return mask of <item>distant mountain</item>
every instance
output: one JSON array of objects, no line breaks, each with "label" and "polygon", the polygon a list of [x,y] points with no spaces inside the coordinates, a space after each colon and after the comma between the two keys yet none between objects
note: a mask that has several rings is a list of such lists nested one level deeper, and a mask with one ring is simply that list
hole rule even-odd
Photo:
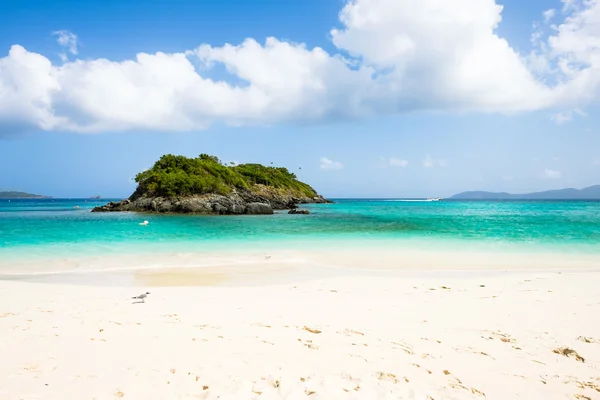
[{"label": "distant mountain", "polygon": [[48,198],[48,196],[44,196],[33,194],[23,192],[13,191],[0,191],[0,198],[5,199],[9,199],[30,198]]},{"label": "distant mountain", "polygon": [[504,192],[469,191],[460,193],[450,197],[450,199],[465,200],[495,200],[510,199],[555,200],[581,200],[600,199],[600,184],[582,189],[576,189],[570,188],[558,190],[553,190],[523,194],[512,194]]}]

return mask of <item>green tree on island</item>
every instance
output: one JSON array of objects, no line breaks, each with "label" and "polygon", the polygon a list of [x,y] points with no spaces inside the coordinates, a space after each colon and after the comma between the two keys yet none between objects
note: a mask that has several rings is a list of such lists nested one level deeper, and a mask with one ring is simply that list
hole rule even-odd
[{"label": "green tree on island", "polygon": [[217,157],[206,154],[202,154],[195,158],[168,154],[163,156],[150,169],[136,175],[135,180],[138,184],[138,192],[150,196],[173,197],[212,193],[227,195],[235,189],[250,189],[255,185],[263,185],[281,189],[291,190],[302,196],[311,197],[317,196],[316,191],[310,186],[298,180],[295,174],[282,167],[269,167],[257,164],[223,165]]}]

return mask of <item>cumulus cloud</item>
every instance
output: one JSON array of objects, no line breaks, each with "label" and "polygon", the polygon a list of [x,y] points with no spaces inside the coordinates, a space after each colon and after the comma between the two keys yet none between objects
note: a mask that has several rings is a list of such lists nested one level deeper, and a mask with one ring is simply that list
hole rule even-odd
[{"label": "cumulus cloud", "polygon": [[337,161],[335,161],[325,157],[324,157],[320,159],[320,168],[328,170],[338,170],[343,168],[343,164]]},{"label": "cumulus cloud", "polygon": [[560,171],[558,171],[546,168],[544,171],[544,177],[548,179],[557,179],[561,178],[562,175]]},{"label": "cumulus cloud", "polygon": [[[140,53],[134,59],[116,62],[106,59],[67,60],[61,65],[53,65],[48,58],[15,44],[0,61],[0,132],[31,130],[90,132],[137,130],[192,130],[205,128],[214,122],[223,122],[232,126],[286,123],[308,123],[419,111],[510,113],[547,109],[559,114],[581,109],[596,98],[600,87],[600,2],[593,0],[563,0],[563,20],[548,32],[535,37],[536,49],[529,55],[521,55],[496,31],[502,19],[502,7],[493,0],[348,0],[339,15],[339,26],[331,30],[330,37],[336,49],[331,52],[269,37],[263,44],[251,38],[239,44],[216,46],[204,44],[183,53]],[[69,31],[55,31],[58,41],[72,56],[78,53],[78,37]],[[230,76],[220,80],[211,79],[211,68],[222,66]]]}]

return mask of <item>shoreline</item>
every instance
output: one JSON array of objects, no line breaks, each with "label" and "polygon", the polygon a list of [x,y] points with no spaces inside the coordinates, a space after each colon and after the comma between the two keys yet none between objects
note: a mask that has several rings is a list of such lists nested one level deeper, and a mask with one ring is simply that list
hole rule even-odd
[{"label": "shoreline", "polygon": [[333,275],[348,273],[362,274],[366,273],[417,274],[421,273],[472,272],[477,273],[511,271],[589,271],[600,270],[600,257],[594,254],[493,252],[489,251],[450,251],[444,250],[432,251],[376,248],[359,249],[305,250],[284,250],[243,252],[228,254],[221,251],[217,252],[137,254],[118,254],[101,257],[59,257],[42,260],[36,259],[25,261],[6,260],[0,261],[0,280],[46,281],[59,282],[69,280],[81,283],[91,279],[93,285],[100,276],[104,282],[122,282],[124,277],[133,283],[135,276],[175,273],[191,276],[205,274],[227,274],[231,271],[238,274],[283,273]]}]

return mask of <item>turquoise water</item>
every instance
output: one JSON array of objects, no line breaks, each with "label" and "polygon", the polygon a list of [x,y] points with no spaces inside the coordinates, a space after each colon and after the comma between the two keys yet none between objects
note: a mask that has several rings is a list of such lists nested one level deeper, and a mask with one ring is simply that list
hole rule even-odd
[{"label": "turquoise water", "polygon": [[[418,202],[391,200],[337,200],[335,204],[309,205],[312,215],[290,215],[283,213],[270,216],[222,216],[154,215],[127,213],[90,213],[91,208],[108,201],[42,199],[38,200],[0,200],[0,261],[23,259],[31,260],[52,257],[96,256],[160,252],[229,252],[271,249],[294,249],[372,246],[433,250],[478,248],[506,251],[552,251],[600,254],[600,201],[460,201]],[[149,226],[138,225],[143,220],[149,220]]]}]

